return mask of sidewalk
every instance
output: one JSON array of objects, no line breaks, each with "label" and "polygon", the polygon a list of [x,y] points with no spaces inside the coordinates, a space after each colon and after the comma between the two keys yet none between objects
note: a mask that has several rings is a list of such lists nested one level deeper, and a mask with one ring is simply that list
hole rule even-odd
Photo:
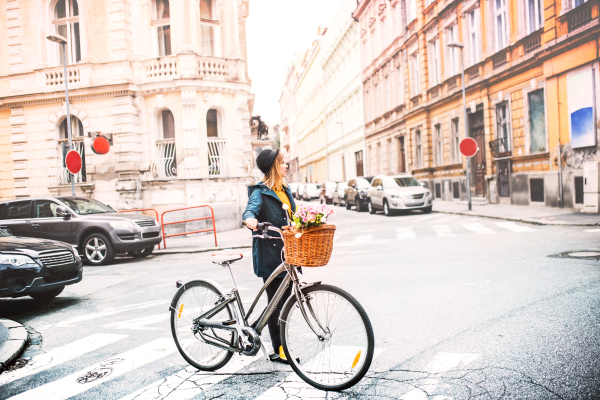
[{"label": "sidewalk", "polygon": [[167,249],[161,243],[161,249],[156,248],[153,254],[161,255],[162,254],[189,253],[205,252],[229,249],[247,249],[252,247],[251,231],[245,227],[239,229],[222,232],[217,232],[217,245],[216,247],[213,234],[199,234],[195,235],[174,237],[166,239]]},{"label": "sidewalk", "polygon": [[505,220],[541,225],[584,226],[600,226],[600,214],[588,214],[580,213],[571,209],[565,209],[536,206],[525,206],[490,204],[480,205],[476,204],[472,204],[472,211],[468,211],[468,206],[466,202],[456,202],[436,200],[433,204],[433,212],[464,215]]},{"label": "sidewalk", "polygon": [[0,318],[0,372],[4,371],[15,360],[25,347],[28,339],[28,334],[24,327],[20,324],[11,320]]}]

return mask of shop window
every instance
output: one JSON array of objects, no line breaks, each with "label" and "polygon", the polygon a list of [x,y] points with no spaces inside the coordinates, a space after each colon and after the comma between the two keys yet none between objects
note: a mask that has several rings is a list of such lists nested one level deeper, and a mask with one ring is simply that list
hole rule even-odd
[{"label": "shop window", "polygon": [[545,152],[547,148],[546,128],[545,123],[545,109],[544,90],[542,89],[541,89],[528,93],[529,118],[530,144],[531,153]]},{"label": "shop window", "polygon": [[531,202],[544,202],[544,182],[543,178],[541,179],[530,179],[530,198]]}]

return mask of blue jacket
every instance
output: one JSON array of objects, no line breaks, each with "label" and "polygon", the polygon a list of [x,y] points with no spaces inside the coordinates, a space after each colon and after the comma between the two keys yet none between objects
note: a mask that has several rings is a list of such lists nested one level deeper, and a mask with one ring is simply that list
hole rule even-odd
[{"label": "blue jacket", "polygon": [[[283,226],[287,225],[287,213],[282,207],[283,204],[275,192],[260,182],[260,183],[248,187],[248,193],[249,199],[248,204],[243,214],[243,220],[250,218],[254,218],[261,222],[268,222],[279,228]],[[263,239],[253,238],[253,263],[254,273],[259,277],[268,277],[282,263],[282,255],[283,241],[278,239]],[[284,186],[284,190],[288,197],[293,211],[295,211],[296,207],[293,196],[289,188],[290,187]],[[269,236],[275,236],[278,234],[271,231]]]}]

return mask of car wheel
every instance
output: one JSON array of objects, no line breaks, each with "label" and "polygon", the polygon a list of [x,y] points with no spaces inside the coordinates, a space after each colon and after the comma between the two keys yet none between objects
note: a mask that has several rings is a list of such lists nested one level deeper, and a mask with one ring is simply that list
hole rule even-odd
[{"label": "car wheel", "polygon": [[423,210],[424,213],[427,214],[431,213],[432,211],[432,206],[427,206],[429,207],[425,207]]},{"label": "car wheel", "polygon": [[359,212],[363,211],[362,208],[359,198],[355,198],[355,207],[357,212]]},{"label": "car wheel", "polygon": [[376,211],[373,206],[371,201],[370,198],[368,201],[368,205],[367,205],[369,213],[371,214],[375,214],[376,212]]},{"label": "car wheel", "polygon": [[42,292],[29,294],[29,296],[36,300],[44,301],[48,301],[51,300],[57,296],[64,290],[65,286],[64,285],[59,287]]},{"label": "car wheel", "polygon": [[132,251],[128,252],[128,255],[132,256],[134,258],[144,258],[152,254],[155,246],[153,246],[140,250]]},{"label": "car wheel", "polygon": [[110,240],[102,233],[94,233],[85,238],[83,247],[84,259],[91,265],[104,265],[112,262],[116,254]]},{"label": "car wheel", "polygon": [[383,211],[385,216],[390,216],[392,215],[392,211],[389,207],[389,204],[387,200],[384,200],[383,207]]},{"label": "car wheel", "polygon": [[351,208],[351,205],[349,204],[348,199],[346,196],[344,199],[345,204],[345,208],[348,210],[352,209]]}]

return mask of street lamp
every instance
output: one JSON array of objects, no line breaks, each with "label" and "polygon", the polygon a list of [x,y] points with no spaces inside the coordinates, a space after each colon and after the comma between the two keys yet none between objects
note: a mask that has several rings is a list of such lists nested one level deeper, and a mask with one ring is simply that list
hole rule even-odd
[{"label": "street lamp", "polygon": [[[464,114],[465,137],[469,137],[468,131],[466,102],[465,87],[464,62],[464,54],[463,56],[464,44],[457,42],[448,43],[448,47],[453,48],[460,48],[461,58],[462,80],[462,91]],[[470,165],[470,157],[467,157],[466,163],[467,165],[467,189],[468,205],[468,209],[470,212],[472,208],[471,201],[471,188]]]},{"label": "street lamp", "polygon": [[[51,41],[62,45],[64,72],[63,80],[65,85],[66,106],[67,110],[67,126],[68,138],[69,150],[73,150],[71,127],[70,109],[68,91],[68,81],[67,68],[66,49],[67,39],[57,34],[50,34],[45,37]],[[71,174],[71,186],[72,196],[75,197],[75,174]]]},{"label": "street lamp", "polygon": [[344,131],[343,122],[336,122],[336,124],[340,124],[341,126],[342,132],[341,136],[342,140],[342,154],[343,172],[343,181],[346,181],[345,164],[345,150],[344,135]]}]

